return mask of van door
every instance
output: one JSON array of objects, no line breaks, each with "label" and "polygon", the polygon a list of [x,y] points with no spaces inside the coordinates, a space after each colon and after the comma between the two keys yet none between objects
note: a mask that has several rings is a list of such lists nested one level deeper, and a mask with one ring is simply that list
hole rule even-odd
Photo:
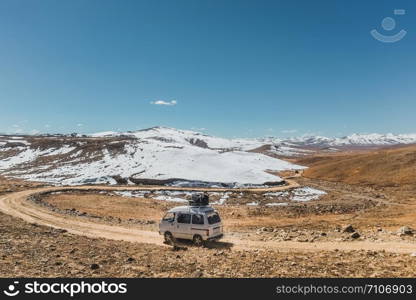
[{"label": "van door", "polygon": [[192,222],[191,231],[192,235],[198,234],[205,239],[207,236],[207,227],[205,226],[204,215],[202,214],[192,214]]},{"label": "van door", "polygon": [[176,213],[171,212],[167,212],[169,213],[166,213],[162,220],[160,224],[160,231],[163,233],[167,231],[172,232],[170,233],[175,234],[176,229],[175,214]]},{"label": "van door", "polygon": [[177,227],[175,232],[175,236],[178,238],[190,239],[191,237],[191,214],[187,213],[179,213],[177,217]]},{"label": "van door", "polygon": [[207,219],[209,226],[211,234],[215,236],[219,235],[223,233],[223,229],[220,217],[218,213],[217,212],[214,212],[207,214]]}]

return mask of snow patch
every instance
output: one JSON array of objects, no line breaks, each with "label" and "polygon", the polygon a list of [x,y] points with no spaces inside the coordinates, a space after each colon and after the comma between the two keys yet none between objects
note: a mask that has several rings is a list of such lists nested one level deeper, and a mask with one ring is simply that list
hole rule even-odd
[{"label": "snow patch", "polygon": [[302,188],[297,188],[292,191],[293,196],[292,200],[295,201],[299,201],[303,202],[308,201],[319,199],[321,196],[326,194],[326,192],[309,187],[300,187]]},{"label": "snow patch", "polygon": [[286,206],[289,204],[285,202],[281,202],[283,203],[268,203],[264,205],[269,206],[271,207],[274,206]]}]

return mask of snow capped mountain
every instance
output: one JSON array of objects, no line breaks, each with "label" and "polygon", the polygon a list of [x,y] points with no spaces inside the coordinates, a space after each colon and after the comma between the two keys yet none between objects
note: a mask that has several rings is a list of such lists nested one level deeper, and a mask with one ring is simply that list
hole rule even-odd
[{"label": "snow capped mountain", "polygon": [[170,141],[177,144],[186,145],[191,144],[205,148],[239,150],[245,151],[257,148],[264,144],[260,140],[252,139],[229,139],[211,136],[197,132],[188,130],[182,130],[159,126],[141,130],[124,132],[106,132],[91,134],[92,137],[115,137],[120,136],[133,137],[139,139],[152,139]]},{"label": "snow capped mountain", "polygon": [[379,134],[375,133],[369,134],[353,134],[343,137],[328,137],[315,135],[313,136],[305,136],[283,139],[274,137],[229,139],[211,136],[198,132],[187,130],[182,130],[166,127],[159,126],[141,130],[124,132],[115,132],[111,131],[91,134],[90,137],[110,137],[125,136],[134,137],[140,139],[157,139],[161,137],[168,137],[174,141],[182,144],[197,143],[197,141],[203,142],[207,148],[218,149],[230,149],[246,151],[252,150],[267,145],[273,145],[281,148],[286,147],[286,150],[293,151],[293,147],[306,146],[334,147],[339,146],[369,146],[373,145],[378,146],[388,145],[409,144],[416,143],[416,134]]},{"label": "snow capped mountain", "polygon": [[380,134],[374,133],[372,134],[354,134],[347,136],[339,138],[331,138],[320,136],[308,136],[293,138],[285,141],[296,145],[311,146],[331,147],[348,146],[383,146],[403,144],[411,144],[416,143],[416,134]]},{"label": "snow capped mountain", "polygon": [[333,145],[341,145],[345,144],[358,145],[388,145],[403,144],[407,144],[416,143],[416,134],[401,134],[397,135],[391,134],[377,134],[353,134],[349,136],[335,140]]}]

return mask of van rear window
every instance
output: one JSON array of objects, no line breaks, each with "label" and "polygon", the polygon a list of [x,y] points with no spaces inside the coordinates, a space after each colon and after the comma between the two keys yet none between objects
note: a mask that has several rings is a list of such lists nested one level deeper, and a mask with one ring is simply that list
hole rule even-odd
[{"label": "van rear window", "polygon": [[215,224],[221,222],[221,220],[218,214],[218,213],[215,212],[207,216],[208,222],[210,224]]}]

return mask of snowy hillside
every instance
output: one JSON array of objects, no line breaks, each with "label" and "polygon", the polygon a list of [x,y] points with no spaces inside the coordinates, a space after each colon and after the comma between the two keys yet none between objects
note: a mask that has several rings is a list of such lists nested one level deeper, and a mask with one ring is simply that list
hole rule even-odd
[{"label": "snowy hillside", "polygon": [[86,136],[76,135],[14,136],[0,135],[0,175],[61,184],[100,183],[149,183],[149,180],[156,180],[171,184],[230,185],[256,185],[268,182],[278,182],[282,180],[269,172],[304,168],[278,158],[303,156],[313,154],[318,151],[337,151],[346,147],[379,146],[416,143],[416,134],[399,135],[387,134],[371,134],[363,135],[355,134],[341,138],[332,138],[317,136],[295,138],[283,140],[276,138],[242,139],[228,139],[215,137],[192,131],[161,127],[154,127],[149,129],[127,132],[104,132]]},{"label": "snowy hillside", "polygon": [[125,132],[105,132],[92,134],[91,137],[107,137],[126,136],[141,139],[152,140],[150,139],[170,141],[177,144],[183,145],[187,145],[191,144],[205,148],[218,149],[240,150],[245,151],[257,148],[265,144],[261,141],[256,139],[228,139],[206,135],[198,132],[187,130],[182,130],[165,127],[152,127],[152,128],[135,131]]},{"label": "snowy hillside", "polygon": [[176,179],[176,185],[181,181],[211,183],[215,184],[222,183],[230,185],[256,185],[268,182],[278,182],[282,179],[267,172],[303,168],[294,164],[259,153],[245,151],[263,145],[257,140],[230,140],[203,135],[199,133],[166,128],[157,127],[152,129],[123,133],[112,133],[95,134],[90,137],[63,137],[59,136],[37,137],[20,137],[0,136],[0,174],[14,177],[60,184],[101,183],[116,183],[115,177],[123,179],[127,182],[135,181],[143,179],[164,180]]}]

